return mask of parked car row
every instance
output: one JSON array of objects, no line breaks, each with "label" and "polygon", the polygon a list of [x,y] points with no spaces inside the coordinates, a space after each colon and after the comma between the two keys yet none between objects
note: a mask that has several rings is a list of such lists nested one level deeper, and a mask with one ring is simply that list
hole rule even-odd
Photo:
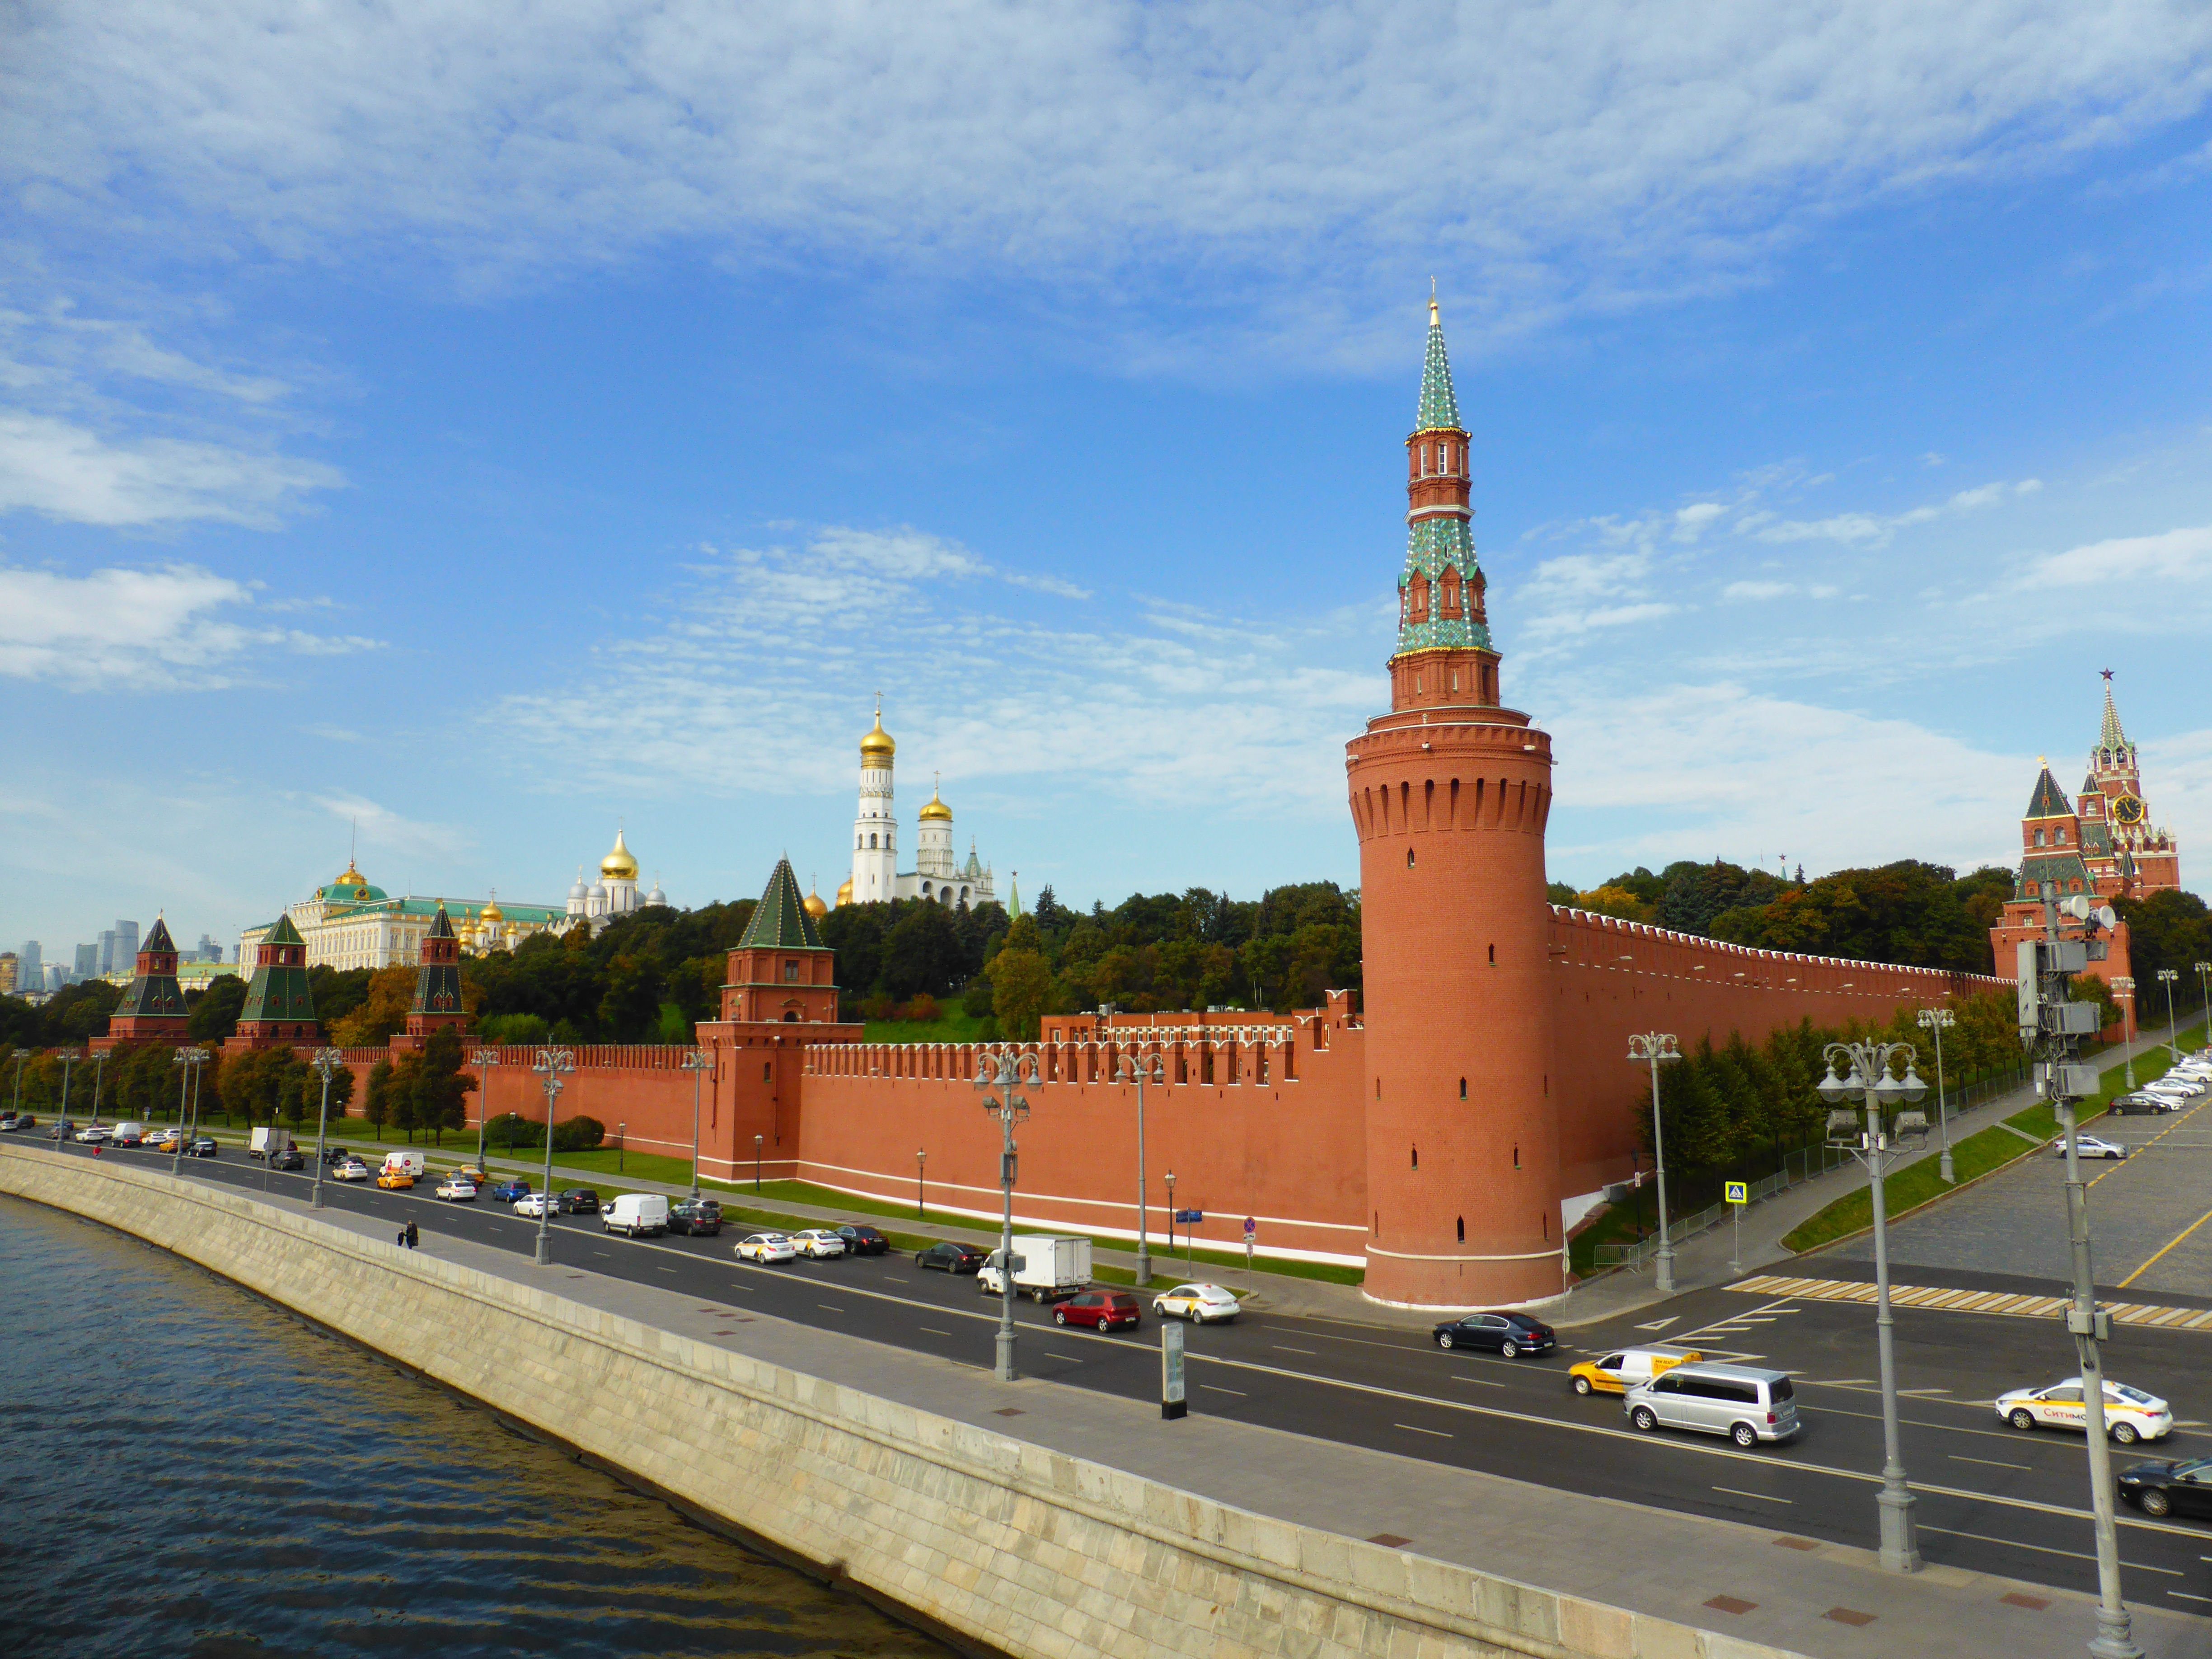
[{"label": "parked car row", "polygon": [[794,1261],[803,1255],[811,1260],[836,1260],[848,1255],[878,1255],[888,1253],[889,1241],[878,1229],[863,1224],[843,1224],[839,1225],[788,1231],[771,1229],[746,1236],[732,1251],[741,1260],[772,1264]]}]

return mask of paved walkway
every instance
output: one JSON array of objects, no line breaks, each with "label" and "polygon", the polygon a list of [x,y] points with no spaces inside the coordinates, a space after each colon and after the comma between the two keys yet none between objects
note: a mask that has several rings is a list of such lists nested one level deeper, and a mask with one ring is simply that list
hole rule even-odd
[{"label": "paved walkway", "polygon": [[[1733,1227],[1722,1225],[1677,1243],[1674,1272],[1676,1294],[1728,1283],[1747,1272],[1800,1259],[1780,1243],[1786,1235],[1838,1198],[1868,1186],[1871,1179],[1863,1165],[1856,1160],[1747,1208],[1742,1218],[1740,1256]],[[1656,1304],[1667,1298],[1655,1288],[1649,1264],[1589,1281],[1571,1291],[1565,1306],[1546,1316],[1551,1323],[1564,1327],[1591,1324]],[[2037,1103],[2032,1084],[1948,1116],[1953,1144]],[[2161,1035],[2109,1050],[2094,1061],[2103,1071],[2120,1066],[2128,1057],[2166,1048]],[[1941,1156],[1933,1136],[1929,1149],[1897,1166],[1902,1168]]]},{"label": "paved walkway", "polygon": [[[1413,1553],[1824,1659],[1938,1654],[1954,1659],[2074,1659],[2094,1631],[2092,1597],[1939,1566],[1908,1577],[1883,1572],[1868,1551],[1539,1486],[1202,1414],[1167,1424],[1152,1405],[1033,1378],[1002,1385],[985,1370],[559,1264],[545,1270],[492,1247],[426,1234],[430,1253],[515,1281],[553,1284],[563,1296],[700,1340],[720,1344],[806,1374],[836,1378],[939,1414],[1251,1510],[1352,1536],[1393,1542]],[[2202,1659],[2207,1622],[2153,1608],[2136,1610],[2136,1635],[2152,1659]],[[388,1243],[383,1220],[324,1210],[324,1222]],[[299,1212],[295,1200],[262,1200]]]}]

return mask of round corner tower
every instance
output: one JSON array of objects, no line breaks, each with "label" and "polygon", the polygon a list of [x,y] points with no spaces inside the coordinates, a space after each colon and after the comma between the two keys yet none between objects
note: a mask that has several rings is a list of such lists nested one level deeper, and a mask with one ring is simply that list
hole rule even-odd
[{"label": "round corner tower", "polygon": [[1470,524],[1468,434],[1460,422],[1436,301],[1432,298],[1418,427],[1408,438],[1408,535],[1397,647],[1390,659],[1391,708],[1346,746],[1351,808],[1360,844],[1366,1063],[1364,1104],[1369,1222],[1365,1294],[1383,1303],[1427,1307],[1528,1304],[1564,1291],[1558,1139],[1549,1081],[1548,933],[1543,840],[1551,795],[1550,738],[1499,702],[1498,654],[1492,648]]}]

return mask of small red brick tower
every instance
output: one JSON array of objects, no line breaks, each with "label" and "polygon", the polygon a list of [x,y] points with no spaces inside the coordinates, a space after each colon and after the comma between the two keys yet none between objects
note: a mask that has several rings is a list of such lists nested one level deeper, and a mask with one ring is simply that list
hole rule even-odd
[{"label": "small red brick tower", "polygon": [[459,940],[441,900],[432,925],[421,943],[416,993],[405,1026],[405,1036],[413,1041],[406,1046],[416,1046],[434,1030],[447,1024],[462,1027],[465,1040],[470,1019],[463,1003]]},{"label": "small red brick tower", "polygon": [[319,1042],[321,1030],[315,1017],[307,963],[305,943],[288,913],[281,916],[256,949],[256,963],[234,1033],[223,1045],[227,1052]]},{"label": "small red brick tower", "polygon": [[1393,707],[1347,746],[1351,808],[1360,844],[1367,1068],[1365,1111],[1370,1222],[1364,1294],[1382,1303],[1430,1307],[1524,1304],[1557,1297],[1565,1290],[1557,1131],[1549,1096],[1549,961],[1543,836],[1551,799],[1550,738],[1498,702],[1498,654],[1492,647],[1470,526],[1468,434],[1460,422],[1437,305],[1432,298],[1419,419],[1408,440],[1408,532],[1397,648],[1389,660]]},{"label": "small red brick tower", "polygon": [[95,1049],[142,1043],[185,1042],[189,1037],[185,1000],[178,982],[179,953],[163,918],[158,918],[137,956],[135,976],[110,1018],[107,1036],[92,1041]]}]

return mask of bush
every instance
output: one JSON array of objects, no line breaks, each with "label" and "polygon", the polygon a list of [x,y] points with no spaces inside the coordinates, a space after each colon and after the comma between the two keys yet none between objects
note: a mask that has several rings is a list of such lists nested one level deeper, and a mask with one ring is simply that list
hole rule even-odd
[{"label": "bush", "polygon": [[860,1011],[864,1020],[879,1022],[892,1019],[897,1016],[897,1005],[889,994],[879,992],[865,998],[860,1004]]},{"label": "bush", "polygon": [[554,1133],[554,1150],[557,1152],[571,1152],[594,1149],[602,1145],[605,1135],[605,1125],[599,1121],[587,1115],[580,1115],[557,1123]]},{"label": "bush", "polygon": [[896,1014],[896,1018],[910,1022],[925,1023],[938,1020],[940,1013],[939,1006],[935,998],[925,992],[916,994]]},{"label": "bush", "polygon": [[479,1040],[488,1045],[533,1045],[545,1042],[550,1029],[543,1017],[533,1013],[510,1013],[488,1017],[479,1022],[477,1035]]}]

